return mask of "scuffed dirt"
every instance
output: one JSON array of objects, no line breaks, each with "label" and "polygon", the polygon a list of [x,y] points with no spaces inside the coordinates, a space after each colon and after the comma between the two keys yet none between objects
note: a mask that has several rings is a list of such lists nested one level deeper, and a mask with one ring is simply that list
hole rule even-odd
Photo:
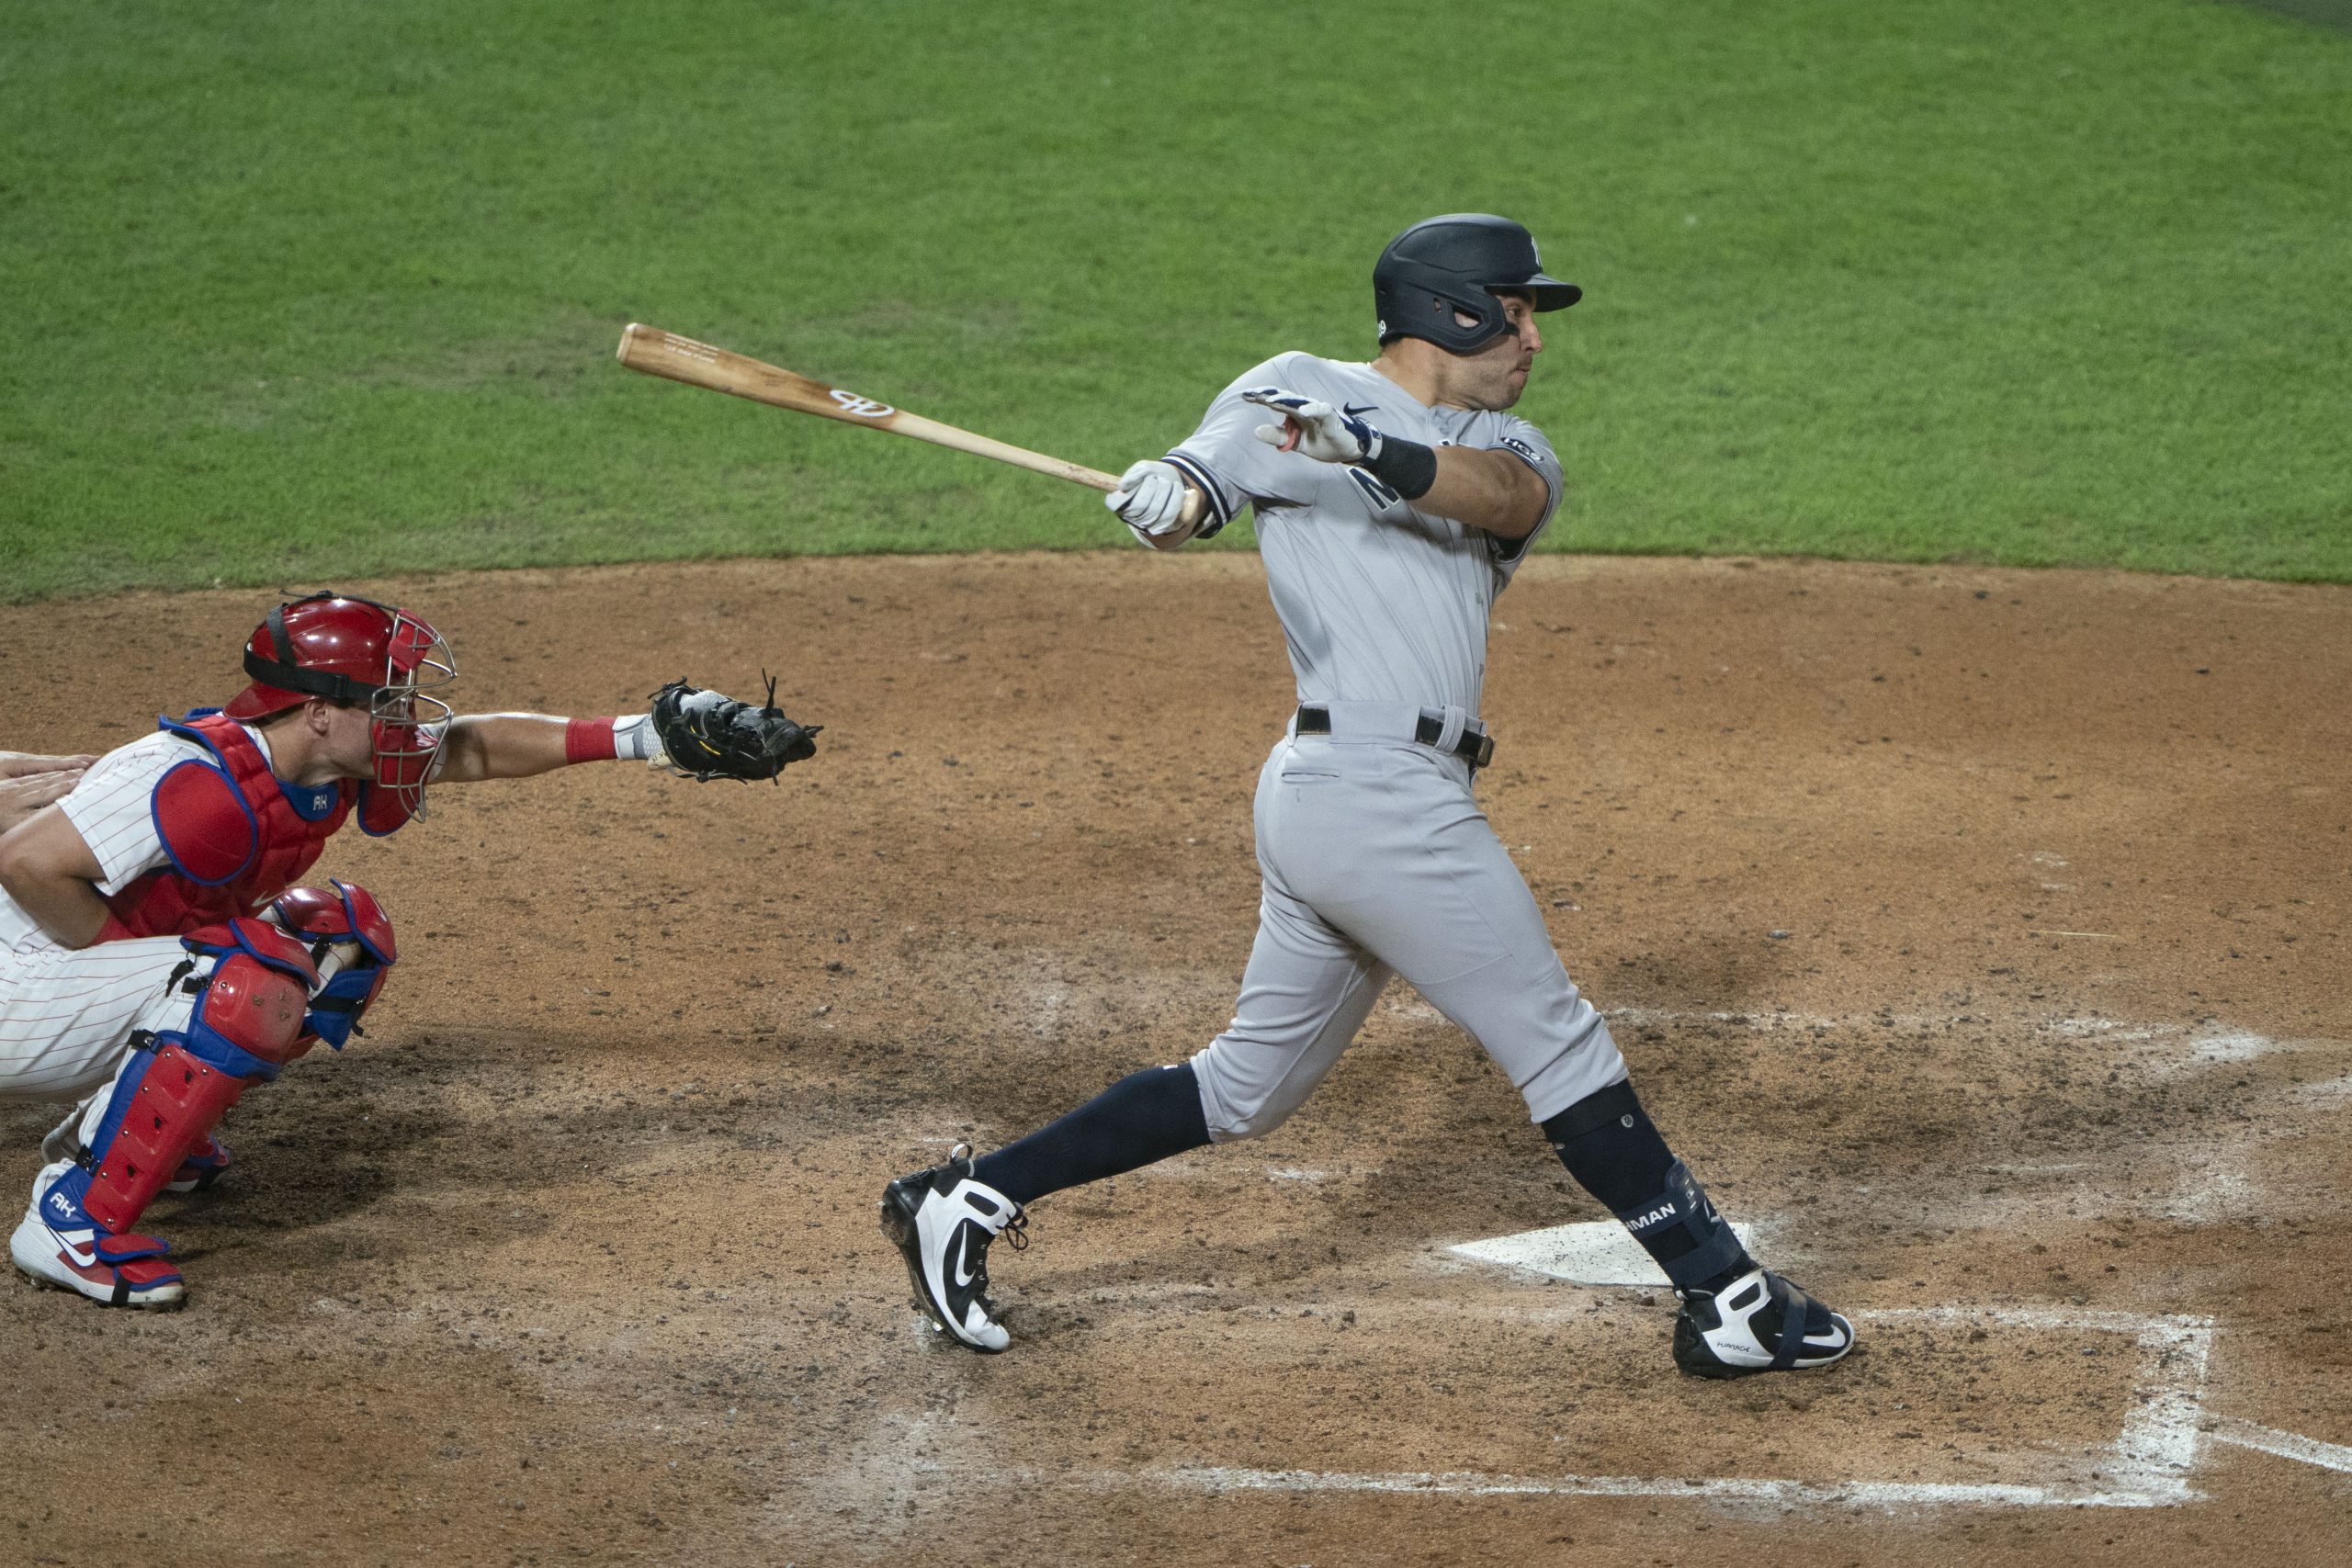
[{"label": "scuffed dirt", "polygon": [[[185,1257],[190,1308],[142,1318],[0,1280],[0,1559],[30,1562],[2332,1562],[2352,1508],[2352,1476],[2219,1441],[2232,1421],[2352,1445],[2352,1252],[2334,1214],[2352,1179],[2352,1004],[2346,1004],[2352,592],[2067,572],[1541,558],[1499,604],[1487,705],[1501,752],[1480,794],[1546,909],[1568,968],[1612,1018],[1649,1106],[1722,1203],[1811,1287],[1850,1313],[1945,1307],[2212,1318],[2190,1501],[2129,1509],[1537,1495],[1462,1483],[1583,1476],[2058,1484],[2149,1402],[2130,1336],[1887,1315],[1840,1369],[1724,1387],[1678,1379],[1666,1355],[1670,1301],[1469,1263],[1451,1245],[1595,1217],[1476,1047],[1399,988],[1306,1111],[1261,1145],[1205,1151],[1037,1206],[1032,1250],[993,1260],[1018,1345],[985,1359],[932,1343],[873,1220],[880,1184],[958,1140],[1012,1137],[1138,1066],[1186,1055],[1224,1023],[1255,919],[1248,789],[1291,700],[1287,667],[1254,558],[1083,556],[764,562],[436,577],[364,586],[430,614],[458,649],[465,710],[625,711],[673,675],[746,691],[764,665],[824,745],[778,789],[695,785],[622,765],[435,793],[432,818],[382,844],[346,835],[321,868],[375,888],[398,921],[403,955],[363,1042],[250,1096],[227,1130],[240,1165],[220,1190],[152,1212]],[[234,653],[266,596],[216,592],[0,609],[0,745],[100,750],[238,684]],[[0,1107],[21,1181],[51,1113]],[[1340,1491],[1334,1477],[1444,1478],[1418,1491]]]}]

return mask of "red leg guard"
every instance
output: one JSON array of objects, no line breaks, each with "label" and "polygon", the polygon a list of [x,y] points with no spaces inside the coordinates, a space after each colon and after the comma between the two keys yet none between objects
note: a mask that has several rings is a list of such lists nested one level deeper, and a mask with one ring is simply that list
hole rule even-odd
[{"label": "red leg guard", "polygon": [[82,1206],[106,1230],[119,1235],[129,1231],[156,1195],[172,1179],[188,1151],[199,1145],[252,1080],[231,1077],[196,1058],[175,1042],[160,1048],[141,1082],[117,1134],[96,1169]]},{"label": "red leg guard", "polygon": [[204,1146],[212,1129],[250,1084],[272,1076],[294,1053],[308,998],[304,982],[241,951],[222,954],[196,1003],[185,1035],[164,1035],[104,1148],[99,1150],[82,1208],[100,1227],[118,1235],[127,1233],[190,1154]]}]

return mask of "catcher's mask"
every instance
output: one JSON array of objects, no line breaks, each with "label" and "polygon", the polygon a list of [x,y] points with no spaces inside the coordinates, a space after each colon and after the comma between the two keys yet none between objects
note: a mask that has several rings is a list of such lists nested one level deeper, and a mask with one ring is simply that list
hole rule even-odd
[{"label": "catcher's mask", "polygon": [[410,817],[424,817],[424,793],[451,708],[430,693],[455,680],[454,654],[434,626],[401,608],[350,595],[322,591],[274,607],[248,641],[243,665],[252,682],[222,710],[232,718],[254,721],[299,705],[312,695],[368,708],[374,749],[374,784],[394,795]]}]

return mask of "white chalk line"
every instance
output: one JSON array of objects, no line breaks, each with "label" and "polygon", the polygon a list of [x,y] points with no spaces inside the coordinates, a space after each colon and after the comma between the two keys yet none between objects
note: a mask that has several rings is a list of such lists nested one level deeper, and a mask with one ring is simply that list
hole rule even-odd
[{"label": "white chalk line", "polygon": [[[2278,1040],[2256,1032],[2217,1025],[2145,1024],[2101,1017],[2065,1016],[2053,1018],[2020,1017],[2011,1025],[2042,1038],[2102,1040],[2177,1051],[2183,1046],[2188,1066],[2210,1066],[2247,1062],[2270,1052],[2314,1043]],[[1841,1016],[1779,1011],[1690,1010],[1627,1005],[1600,1010],[1606,1021],[1631,1025],[1671,1026],[1697,1023],[1731,1024],[1766,1032],[1793,1030],[1826,1032],[1893,1031],[1914,1033],[1940,1032],[1961,1024],[1998,1026],[2001,1021],[1982,1014],[1933,1014],[1882,1012]]]},{"label": "white chalk line", "polygon": [[1081,1483],[1107,1490],[1151,1485],[1202,1492],[1249,1491],[1683,1498],[1772,1504],[1895,1508],[1972,1506],[2138,1508],[2174,1506],[2203,1498],[2187,1481],[2208,1435],[2308,1445],[2309,1440],[2232,1422],[2203,1431],[2202,1396],[2214,1327],[2211,1318],[2039,1307],[1951,1305],[1857,1313],[1864,1321],[1989,1325],[2028,1331],[2115,1334],[2133,1338],[2139,1352],[2132,1396],[2137,1407],[2112,1441],[2076,1455],[2083,1479],[2048,1483],[1933,1482],[1865,1479],[1823,1482],[1786,1478],[1500,1474],[1477,1472],[1336,1472],[1184,1464],[1088,1475]]},{"label": "white chalk line", "polygon": [[2224,1419],[2202,1435],[2215,1441],[2225,1442],[2338,1472],[2352,1473],[2352,1447],[2329,1443],[2239,1419]]},{"label": "white chalk line", "polygon": [[1217,1492],[1235,1490],[1409,1493],[1451,1495],[1529,1495],[1686,1498],[1894,1508],[1941,1506],[2083,1506],[2143,1507],[2167,1506],[2184,1498],[2136,1491],[2113,1491],[2002,1483],[1877,1482],[1813,1483],[1777,1479],[1574,1476],[1530,1478],[1464,1472],[1363,1473],[1186,1466],[1128,1474],[1101,1473],[1090,1479],[1106,1488],[1144,1481],[1182,1489]]}]

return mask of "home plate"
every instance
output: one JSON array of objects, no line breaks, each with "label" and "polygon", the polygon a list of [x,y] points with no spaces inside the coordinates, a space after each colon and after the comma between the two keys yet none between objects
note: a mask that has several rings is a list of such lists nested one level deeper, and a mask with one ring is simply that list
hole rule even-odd
[{"label": "home plate", "polygon": [[[1637,1242],[1615,1221],[1571,1224],[1452,1247],[1451,1253],[1479,1261],[1526,1269],[1583,1285],[1668,1288],[1669,1280]],[[1755,1230],[1735,1223],[1732,1228],[1743,1247],[1753,1252],[1757,1242]]]}]

